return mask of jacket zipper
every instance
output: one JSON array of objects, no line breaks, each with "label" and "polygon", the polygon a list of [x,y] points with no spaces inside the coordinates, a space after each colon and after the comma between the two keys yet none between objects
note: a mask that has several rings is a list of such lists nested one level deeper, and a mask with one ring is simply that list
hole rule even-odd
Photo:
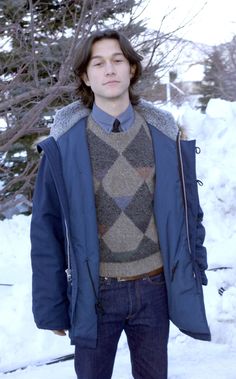
[{"label": "jacket zipper", "polygon": [[[67,253],[67,269],[65,270],[67,277],[67,279],[68,283],[72,282],[72,272],[71,268],[70,251],[70,243],[68,230],[68,226],[66,220],[64,220],[65,226],[66,235]],[[92,275],[89,264],[88,259],[86,259],[86,263],[90,280],[93,290],[96,301],[95,308],[96,308],[96,312],[99,313],[103,314],[104,312],[103,306],[102,305],[97,295],[94,282],[92,276]]]},{"label": "jacket zipper", "polygon": [[[183,163],[182,152],[181,147],[180,136],[181,138],[181,134],[179,131],[177,138],[178,149],[179,159],[180,173],[182,185],[183,197],[184,204],[185,218],[186,229],[188,248],[189,252],[192,257],[191,243],[190,245],[189,227],[188,216],[187,199],[186,190],[184,174]],[[193,275],[195,279],[196,277],[196,275],[193,268]]]},{"label": "jacket zipper", "polygon": [[96,292],[95,285],[93,280],[88,258],[86,259],[86,263],[90,280],[94,294],[96,301],[95,305],[96,313],[99,314],[99,312],[102,316],[104,313],[104,309],[102,304]]},{"label": "jacket zipper", "polygon": [[64,220],[65,225],[66,237],[66,242],[67,258],[67,269],[65,271],[67,276],[67,280],[69,284],[72,280],[71,262],[70,259],[70,243],[68,230],[68,226],[66,220]]},{"label": "jacket zipper", "polygon": [[191,246],[190,244],[189,229],[188,217],[187,200],[186,189],[185,182],[183,165],[183,161],[181,148],[180,137],[180,133],[179,131],[177,139],[178,143],[178,151],[179,155],[180,171],[182,184],[183,196],[184,205],[185,213],[185,219],[186,227],[187,239],[189,252],[192,256]]}]

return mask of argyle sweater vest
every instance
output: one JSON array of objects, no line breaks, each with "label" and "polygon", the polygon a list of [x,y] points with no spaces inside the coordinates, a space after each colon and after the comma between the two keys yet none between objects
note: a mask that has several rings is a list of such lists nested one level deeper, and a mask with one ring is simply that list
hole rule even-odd
[{"label": "argyle sweater vest", "polygon": [[136,111],[134,124],[128,131],[117,133],[108,133],[95,123],[91,116],[88,116],[87,133],[93,176],[100,251],[100,275],[109,277],[130,276],[146,273],[162,266],[162,262],[153,210],[153,205],[155,170],[153,147],[149,129],[142,117]]}]

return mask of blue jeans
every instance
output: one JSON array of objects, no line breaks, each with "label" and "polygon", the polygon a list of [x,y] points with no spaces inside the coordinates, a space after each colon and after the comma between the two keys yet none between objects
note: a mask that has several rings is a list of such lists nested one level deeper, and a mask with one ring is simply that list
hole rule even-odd
[{"label": "blue jeans", "polygon": [[88,348],[75,347],[75,369],[78,379],[111,379],[116,352],[119,339],[123,330],[125,331],[127,338],[130,354],[133,378],[138,379],[167,379],[167,347],[169,331],[169,323],[166,288],[165,286],[164,273],[148,278],[131,281],[118,282],[114,279],[100,279],[100,299],[104,309],[104,314],[99,314],[98,319],[98,340],[96,349]]}]

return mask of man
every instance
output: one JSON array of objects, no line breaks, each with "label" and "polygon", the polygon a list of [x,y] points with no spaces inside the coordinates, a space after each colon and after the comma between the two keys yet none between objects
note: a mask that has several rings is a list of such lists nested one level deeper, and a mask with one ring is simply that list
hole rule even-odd
[{"label": "man", "polygon": [[75,68],[80,100],[64,108],[56,114],[50,137],[39,145],[39,149],[44,151],[35,189],[31,229],[33,281],[33,310],[36,323],[39,328],[53,330],[56,334],[65,335],[67,329],[75,349],[75,367],[78,379],[111,379],[117,346],[122,330],[126,333],[131,356],[132,372],[135,379],[167,379],[167,347],[170,319],[186,334],[202,340],[211,340],[205,314],[202,287],[207,281],[204,271],[207,267],[205,250],[203,246],[204,229],[201,223],[203,214],[199,205],[195,172],[195,141],[180,141],[178,130],[171,115],[138,98],[133,89],[141,75],[141,58],[123,35],[113,30],[106,30],[94,33],[79,45]]}]

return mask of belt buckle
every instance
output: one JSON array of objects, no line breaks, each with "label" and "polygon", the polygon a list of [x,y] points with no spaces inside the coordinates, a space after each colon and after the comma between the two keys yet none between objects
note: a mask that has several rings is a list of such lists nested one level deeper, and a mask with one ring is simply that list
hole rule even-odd
[{"label": "belt buckle", "polygon": [[128,280],[126,279],[121,277],[118,277],[115,279],[119,282],[123,282]]},{"label": "belt buckle", "polygon": [[108,281],[109,279],[109,277],[102,277],[100,278],[104,281]]}]

